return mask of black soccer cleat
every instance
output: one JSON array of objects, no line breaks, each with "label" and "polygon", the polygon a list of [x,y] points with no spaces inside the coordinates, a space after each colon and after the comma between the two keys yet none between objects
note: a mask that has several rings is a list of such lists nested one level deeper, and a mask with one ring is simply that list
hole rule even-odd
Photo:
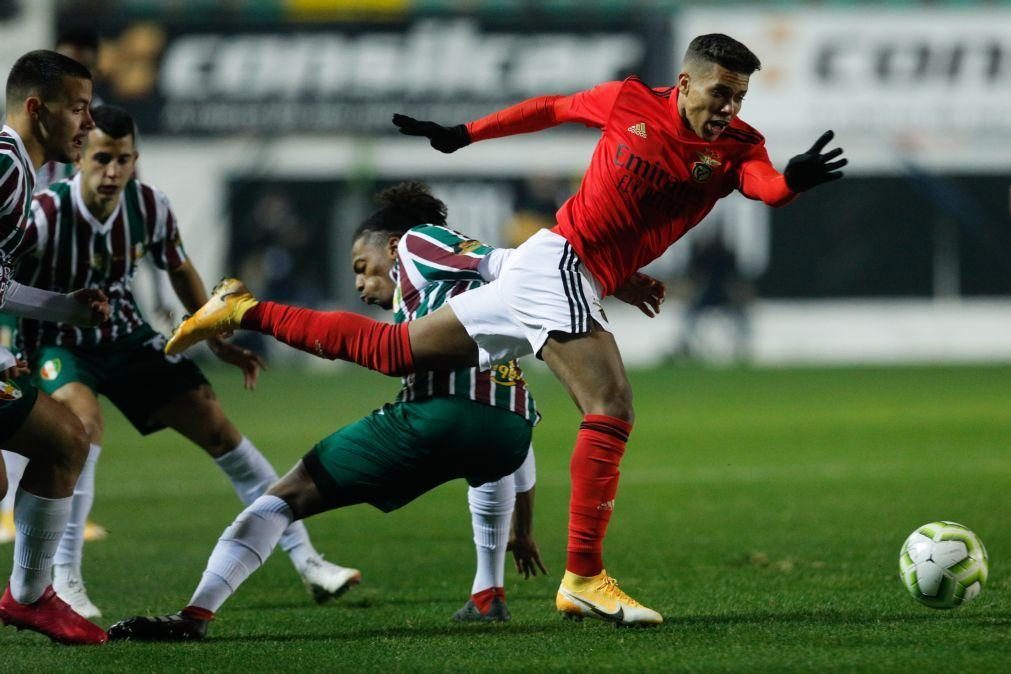
[{"label": "black soccer cleat", "polygon": [[205,638],[209,621],[189,617],[177,613],[163,616],[137,616],[125,619],[111,626],[107,632],[110,640],[159,641],[198,641]]}]

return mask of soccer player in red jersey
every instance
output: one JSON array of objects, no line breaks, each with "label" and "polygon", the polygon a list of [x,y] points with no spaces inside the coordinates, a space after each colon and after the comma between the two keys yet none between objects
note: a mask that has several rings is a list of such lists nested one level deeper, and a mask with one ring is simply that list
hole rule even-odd
[{"label": "soccer player in red jersey", "polygon": [[828,131],[806,152],[793,158],[782,175],[771,165],[761,134],[737,117],[759,60],[746,46],[723,34],[698,36],[690,44],[675,86],[655,90],[633,77],[567,96],[540,96],[464,125],[448,127],[395,114],[393,121],[405,134],[428,137],[435,149],[449,153],[476,141],[531,132],[574,121],[603,132],[579,189],[559,210],[557,227],[537,233],[517,249],[495,282],[449,300],[449,306],[406,326],[387,326],[344,311],[320,315],[296,325],[286,307],[263,301],[245,312],[227,297],[216,297],[177,331],[168,348],[174,352],[208,336],[240,327],[270,333],[286,342],[325,357],[345,359],[388,374],[480,364],[483,368],[531,353],[539,355],[566,386],[583,415],[570,466],[572,484],[566,569],[555,604],[566,617],[592,617],[621,624],[658,624],[663,618],[622,592],[603,568],[602,543],[615,502],[620,463],[633,423],[632,394],[619,351],[599,304],[607,294],[637,304],[648,314],[657,311],[663,288],[636,271],[660,255],[709,212],[717,200],[735,190],[773,206],[787,205],[800,192],[842,177],[841,148],[822,154],[833,133]]}]

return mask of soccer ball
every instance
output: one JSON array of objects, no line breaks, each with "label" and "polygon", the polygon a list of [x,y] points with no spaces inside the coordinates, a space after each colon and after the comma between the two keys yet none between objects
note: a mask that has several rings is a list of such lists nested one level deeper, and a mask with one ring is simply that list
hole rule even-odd
[{"label": "soccer ball", "polygon": [[948,521],[940,521],[926,524],[920,527],[907,538],[900,552],[900,567],[901,579],[912,597],[931,608],[944,609],[954,608],[975,598],[980,592],[988,577],[988,556],[983,544],[976,534],[963,525]]}]

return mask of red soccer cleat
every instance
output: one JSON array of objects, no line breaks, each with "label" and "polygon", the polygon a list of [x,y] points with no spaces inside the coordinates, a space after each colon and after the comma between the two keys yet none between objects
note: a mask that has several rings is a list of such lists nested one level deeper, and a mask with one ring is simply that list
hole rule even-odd
[{"label": "red soccer cleat", "polygon": [[12,597],[9,584],[0,602],[0,622],[18,629],[28,629],[45,635],[54,641],[68,645],[98,645],[106,643],[108,637],[103,629],[80,616],[66,603],[58,597],[52,586],[48,587],[40,598],[32,604],[20,604]]}]

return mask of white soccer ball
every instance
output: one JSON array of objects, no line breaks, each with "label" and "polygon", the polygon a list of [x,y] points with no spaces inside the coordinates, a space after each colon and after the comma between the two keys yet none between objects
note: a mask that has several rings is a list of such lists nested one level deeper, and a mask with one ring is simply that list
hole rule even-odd
[{"label": "white soccer ball", "polygon": [[988,556],[983,543],[975,533],[963,525],[948,521],[940,521],[926,524],[920,527],[907,538],[900,552],[900,567],[901,579],[912,597],[931,608],[944,609],[955,608],[975,598],[980,592],[988,577]]}]

